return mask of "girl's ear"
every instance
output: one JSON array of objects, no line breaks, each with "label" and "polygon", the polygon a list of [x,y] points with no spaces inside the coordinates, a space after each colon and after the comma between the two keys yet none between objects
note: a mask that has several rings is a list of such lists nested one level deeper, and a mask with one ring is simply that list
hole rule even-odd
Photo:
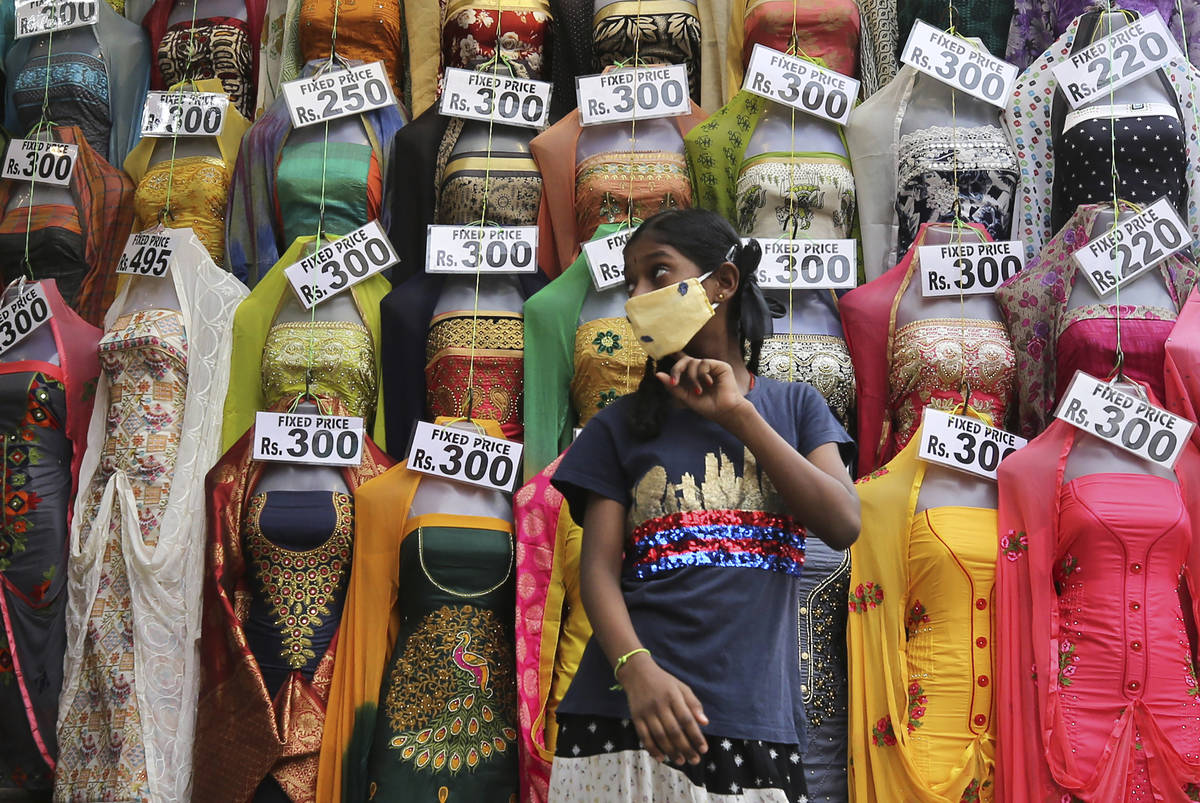
[{"label": "girl's ear", "polygon": [[739,270],[733,262],[725,261],[713,273],[713,277],[716,281],[718,297],[723,294],[725,301],[736,296],[740,278]]}]

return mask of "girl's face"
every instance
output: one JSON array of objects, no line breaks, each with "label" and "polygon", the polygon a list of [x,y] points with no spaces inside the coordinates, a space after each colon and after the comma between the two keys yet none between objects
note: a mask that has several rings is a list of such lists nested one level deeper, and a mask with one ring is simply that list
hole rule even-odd
[{"label": "girl's face", "polygon": [[641,295],[701,275],[701,270],[697,265],[671,246],[643,236],[625,250],[625,288],[630,297]]}]

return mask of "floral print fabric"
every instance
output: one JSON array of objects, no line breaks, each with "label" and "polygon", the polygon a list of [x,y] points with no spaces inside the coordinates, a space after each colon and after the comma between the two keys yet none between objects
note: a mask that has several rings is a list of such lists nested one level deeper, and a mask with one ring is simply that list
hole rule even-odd
[{"label": "floral print fabric", "polygon": [[648,63],[683,64],[687,67],[690,92],[692,99],[699,101],[700,81],[699,77],[701,28],[696,5],[685,0],[642,0],[638,2],[620,1],[603,6],[596,14],[593,23],[593,45],[597,70],[620,63],[630,62],[636,55],[640,61]]},{"label": "floral print fabric", "polygon": [[470,69],[478,63],[501,55],[516,76],[539,79],[543,77],[551,20],[548,6],[540,3],[505,3],[502,7],[485,2],[460,1],[448,4],[441,33],[443,66]]}]

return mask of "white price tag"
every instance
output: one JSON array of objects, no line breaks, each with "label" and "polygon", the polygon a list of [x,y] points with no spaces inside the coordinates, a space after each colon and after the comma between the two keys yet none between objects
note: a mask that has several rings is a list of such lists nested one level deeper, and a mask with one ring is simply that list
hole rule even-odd
[{"label": "white price tag", "polygon": [[297,463],[331,466],[357,466],[361,464],[363,447],[363,419],[359,417],[333,416],[299,413],[282,413],[258,411],[256,415],[253,439],[252,459],[259,461]]},{"label": "white price tag", "polygon": [[1027,444],[1027,440],[1001,429],[986,425],[980,420],[963,415],[955,415],[939,410],[926,407],[922,417],[922,431],[918,456],[923,460],[995,480],[1000,462]]},{"label": "white price tag", "polygon": [[923,246],[918,247],[918,257],[921,270],[921,294],[926,297],[989,294],[1024,267],[1024,249],[1021,241],[1000,241],[996,242],[978,242]]},{"label": "white price tag", "polygon": [[61,186],[68,185],[75,164],[78,158],[78,146],[74,144],[23,139],[12,139],[5,153],[3,169],[0,178],[14,180],[46,183]]},{"label": "white price tag", "polygon": [[341,238],[325,244],[312,254],[285,268],[284,273],[306,310],[400,261],[388,239],[375,220]]},{"label": "white price tag", "polygon": [[334,70],[310,77],[286,82],[282,86],[294,127],[301,127],[354,114],[358,114],[395,104],[391,82],[381,61],[350,68]]},{"label": "white price tag", "polygon": [[477,272],[489,274],[533,273],[537,271],[536,257],[538,241],[538,228],[534,226],[467,226],[429,225],[428,229],[425,271],[432,274],[473,274]]},{"label": "white price tag", "polygon": [[97,0],[16,0],[15,6],[14,27],[15,39],[44,34],[49,32],[96,24],[98,16]]},{"label": "white price tag", "polygon": [[764,289],[848,289],[856,286],[857,281],[855,241],[850,239],[836,240],[760,239],[763,255],[757,271],[758,285]]},{"label": "white price tag", "polygon": [[164,277],[168,272],[178,238],[189,230],[165,229],[160,231],[145,231],[132,234],[129,238],[116,268],[116,273],[143,276]]},{"label": "white price tag", "polygon": [[912,29],[901,56],[901,61],[955,88],[993,105],[1004,107],[1009,102],[1019,70],[1016,66],[992,55],[974,44],[960,37],[946,33],[918,19]]},{"label": "white price tag", "polygon": [[1131,393],[1125,392],[1082,371],[1077,370],[1055,413],[1056,417],[1104,441],[1171,470],[1189,438],[1194,423],[1152,404]]},{"label": "white price tag", "polygon": [[217,136],[222,131],[229,102],[229,97],[221,93],[195,92],[165,92],[155,91],[148,94],[144,105],[141,123],[142,135],[148,137],[193,136]]},{"label": "white price tag", "polygon": [[602,74],[577,77],[577,94],[581,125],[586,126],[597,124],[680,116],[690,111],[686,65],[680,64],[617,70]]},{"label": "white price tag", "polygon": [[30,282],[15,300],[0,308],[0,353],[5,352],[51,318],[52,314],[46,297],[40,282]]},{"label": "white price tag", "polygon": [[624,264],[623,249],[636,230],[635,228],[627,228],[607,236],[594,239],[582,244],[582,249],[587,259],[596,289],[602,291],[624,283]]},{"label": "white price tag", "polygon": [[439,106],[439,114],[541,129],[547,124],[552,83],[457,68],[446,68],[445,83]]},{"label": "white price tag", "polygon": [[1177,45],[1157,11],[1153,11],[1085,48],[1061,60],[1051,68],[1071,108],[1079,108],[1098,95],[1117,89],[1155,70],[1179,56]]},{"label": "white price tag", "polygon": [[1115,226],[1104,234],[1090,241],[1082,248],[1074,252],[1073,256],[1100,298],[1126,284],[1170,256],[1190,245],[1187,228],[1169,201],[1163,197],[1136,215],[1120,218]]},{"label": "white price tag", "polygon": [[519,468],[523,447],[519,443],[476,433],[472,431],[436,425],[423,421],[417,423],[407,460],[407,467],[412,470],[503,492],[511,492],[519,478]]},{"label": "white price tag", "polygon": [[742,87],[752,93],[784,104],[799,110],[843,125],[848,121],[851,109],[859,91],[860,82],[837,72],[755,43]]}]

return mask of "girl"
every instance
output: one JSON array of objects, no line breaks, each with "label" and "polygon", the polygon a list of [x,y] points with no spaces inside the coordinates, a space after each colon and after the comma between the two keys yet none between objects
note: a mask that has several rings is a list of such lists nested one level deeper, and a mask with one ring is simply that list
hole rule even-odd
[{"label": "girl", "polygon": [[705,210],[671,210],[645,221],[625,247],[628,317],[650,359],[637,393],[611,404],[594,417],[565,456],[553,479],[584,528],[581,567],[582,598],[595,632],[559,712],[560,732],[549,793],[552,803],[628,800],[700,803],[708,800],[783,803],[805,799],[802,760],[804,718],[798,667],[797,599],[806,527],[836,549],[848,548],[859,532],[858,501],[838,449],[850,440],[818,392],[804,383],[781,383],[754,377],[761,341],[769,329],[769,312],[754,279],[761,252],[755,240],[744,246],[724,218]]}]

